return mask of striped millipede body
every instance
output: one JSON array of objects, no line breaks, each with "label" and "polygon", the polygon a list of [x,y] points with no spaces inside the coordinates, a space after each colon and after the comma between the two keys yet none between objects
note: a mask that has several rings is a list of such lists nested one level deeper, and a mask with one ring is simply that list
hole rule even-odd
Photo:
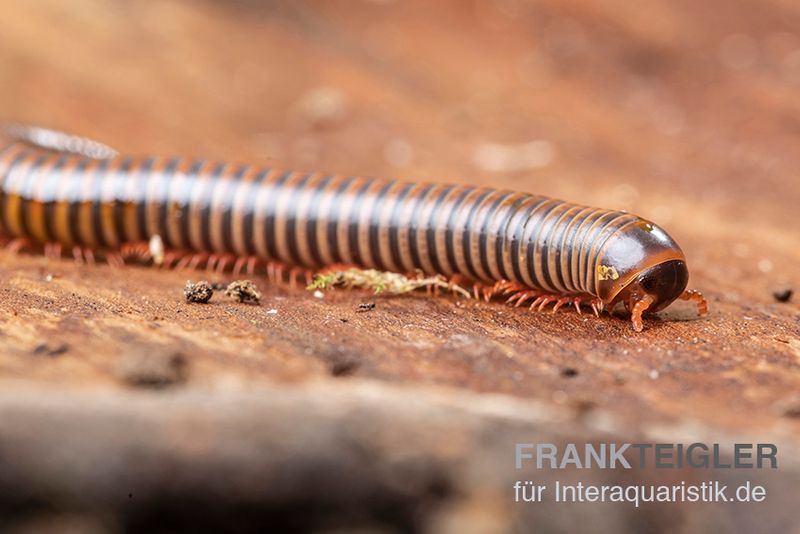
[{"label": "striped millipede body", "polygon": [[47,246],[57,245],[107,253],[160,236],[168,250],[281,263],[286,265],[319,268],[339,264],[403,273],[418,271],[474,281],[508,294],[517,305],[531,301],[533,307],[592,304],[609,308],[622,301],[630,312],[635,329],[642,330],[642,313],[660,310],[679,297],[696,301],[701,314],[707,307],[699,292],[685,290],[688,279],[684,253],[659,226],[626,212],[586,207],[545,197],[483,187],[414,183],[318,173],[295,172],[256,166],[180,158],[119,156],[103,145],[43,129],[17,128],[0,135],[0,229],[3,235]]}]

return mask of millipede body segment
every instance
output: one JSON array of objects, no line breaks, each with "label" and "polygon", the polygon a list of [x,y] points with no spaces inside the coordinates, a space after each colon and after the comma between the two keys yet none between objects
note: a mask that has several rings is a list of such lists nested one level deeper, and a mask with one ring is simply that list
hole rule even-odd
[{"label": "millipede body segment", "polygon": [[[533,299],[533,305],[599,303],[610,307],[622,301],[631,313],[635,329],[642,330],[641,314],[662,309],[678,297],[697,301],[701,314],[706,310],[701,294],[686,290],[688,275],[684,254],[672,238],[656,225],[630,213],[587,207],[531,194],[481,187],[416,183],[286,170],[197,159],[119,156],[99,143],[83,145],[76,138],[42,129],[23,130],[0,135],[0,226],[3,235],[47,246],[79,247],[101,254],[160,237],[167,250],[278,262],[288,265],[318,268],[339,264],[403,273],[416,271],[458,277],[510,290],[518,304]],[[51,132],[51,139],[34,136],[30,131]]]}]

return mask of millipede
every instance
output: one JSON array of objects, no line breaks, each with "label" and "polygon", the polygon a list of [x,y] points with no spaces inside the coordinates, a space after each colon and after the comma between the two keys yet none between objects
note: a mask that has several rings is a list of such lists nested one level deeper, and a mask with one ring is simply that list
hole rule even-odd
[{"label": "millipede", "polygon": [[324,269],[339,265],[397,273],[424,273],[472,285],[474,294],[488,298],[501,295],[511,304],[539,310],[589,307],[597,314],[623,303],[636,331],[643,331],[643,315],[661,310],[677,299],[695,301],[699,315],[707,313],[707,302],[699,291],[687,290],[688,274],[685,255],[675,241],[658,225],[628,212],[588,207],[537,195],[475,186],[407,182],[312,172],[299,172],[260,166],[182,158],[120,155],[102,143],[44,128],[10,125],[0,130],[0,232],[11,250],[38,246],[48,257],[60,257],[65,250],[87,263],[98,258],[120,266],[132,255],[146,256],[154,239],[163,247],[163,265],[176,268],[205,266],[216,270],[253,273],[257,269]]}]

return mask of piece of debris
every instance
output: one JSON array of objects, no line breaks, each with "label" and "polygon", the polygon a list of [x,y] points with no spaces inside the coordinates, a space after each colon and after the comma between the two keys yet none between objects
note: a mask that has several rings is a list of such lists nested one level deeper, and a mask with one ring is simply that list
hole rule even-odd
[{"label": "piece of debris", "polygon": [[578,373],[577,369],[570,367],[566,367],[560,370],[561,377],[570,378],[574,377],[578,375]]},{"label": "piece of debris", "polygon": [[293,111],[299,123],[306,127],[319,128],[331,126],[341,122],[346,117],[348,105],[346,96],[336,88],[330,87],[318,87],[306,93],[295,105]]},{"label": "piece of debris", "polygon": [[165,251],[164,250],[164,244],[162,238],[156,234],[151,237],[148,244],[148,249],[151,256],[155,265],[159,265],[163,264]]},{"label": "piece of debris", "polygon": [[368,303],[363,303],[359,304],[356,310],[356,312],[368,312],[374,309],[376,305],[375,304],[374,302],[366,302]]},{"label": "piece of debris", "polygon": [[54,357],[65,353],[69,350],[69,345],[65,343],[60,343],[55,345],[51,345],[47,343],[41,343],[34,348],[32,352],[35,355]]},{"label": "piece of debris", "polygon": [[184,288],[184,295],[188,303],[207,303],[213,295],[213,287],[206,281],[201,281],[194,283],[188,279]]},{"label": "piece of debris", "polygon": [[314,291],[313,296],[318,299],[322,299],[324,298],[324,294],[319,290],[318,289]]},{"label": "piece of debris", "polygon": [[188,359],[181,353],[149,348],[138,347],[126,354],[119,369],[119,375],[122,381],[132,386],[145,388],[160,389],[184,383],[188,377]]},{"label": "piece of debris", "polygon": [[230,283],[226,288],[225,293],[227,296],[237,300],[241,303],[248,302],[260,303],[261,295],[252,281],[248,280],[240,280]]},{"label": "piece of debris", "polygon": [[330,364],[330,374],[335,377],[346,377],[355,373],[359,369],[359,364],[357,361],[348,359],[338,359]]},{"label": "piece of debris", "polygon": [[276,309],[271,309],[266,312],[268,314],[277,314],[278,312],[278,310]]},{"label": "piece of debris", "polygon": [[377,271],[373,269],[365,269],[351,268],[344,271],[330,271],[316,274],[307,289],[315,290],[314,296],[322,299],[322,293],[318,294],[319,290],[340,286],[348,288],[354,287],[371,289],[376,293],[401,294],[420,289],[429,289],[435,292],[439,290],[456,293],[466,297],[471,297],[470,292],[440,275],[427,277],[420,271],[410,277],[398,273]]},{"label": "piece of debris", "polygon": [[780,291],[773,292],[773,297],[779,302],[785,303],[790,301],[793,295],[793,289],[787,288]]}]

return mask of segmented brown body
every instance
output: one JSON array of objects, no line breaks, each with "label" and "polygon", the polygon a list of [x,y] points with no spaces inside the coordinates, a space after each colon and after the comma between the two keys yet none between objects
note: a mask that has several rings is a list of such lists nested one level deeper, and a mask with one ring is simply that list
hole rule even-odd
[{"label": "segmented brown body", "polygon": [[0,220],[3,234],[44,243],[54,242],[112,251],[127,243],[143,242],[157,234],[170,249],[249,256],[309,267],[344,264],[397,272],[423,271],[430,274],[459,275],[488,283],[506,279],[525,287],[559,295],[592,295],[609,304],[641,272],[659,263],[685,260],[675,242],[656,226],[630,213],[586,207],[531,194],[479,187],[415,183],[317,173],[296,172],[248,165],[179,158],[119,156],[100,159],[44,149],[25,142],[9,141],[0,147]]}]

